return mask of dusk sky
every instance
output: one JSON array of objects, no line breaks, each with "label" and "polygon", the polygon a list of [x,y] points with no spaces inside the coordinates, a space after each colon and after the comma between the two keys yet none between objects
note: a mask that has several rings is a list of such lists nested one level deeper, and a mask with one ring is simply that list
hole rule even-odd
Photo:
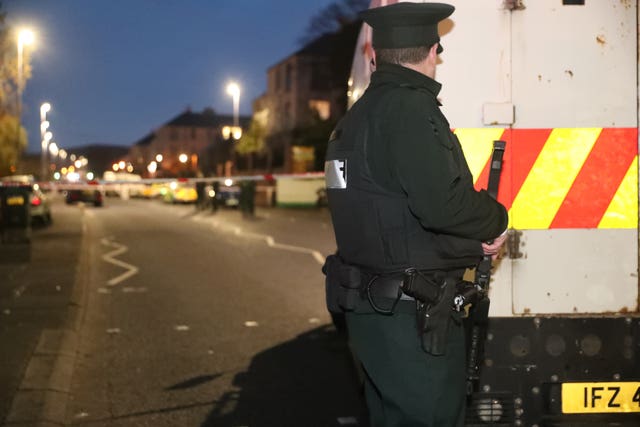
[{"label": "dusk sky", "polygon": [[29,152],[36,153],[40,150],[39,107],[45,100],[53,105],[48,117],[54,141],[63,149],[97,143],[129,146],[189,107],[195,112],[211,106],[220,114],[233,114],[233,103],[225,88],[232,79],[241,85],[240,114],[251,115],[251,102],[266,90],[266,70],[300,48],[299,40],[304,34],[311,17],[328,5],[333,0],[3,0],[2,4],[11,27],[28,27],[36,33],[36,43],[32,52],[33,73],[23,94],[23,123],[29,135]]}]

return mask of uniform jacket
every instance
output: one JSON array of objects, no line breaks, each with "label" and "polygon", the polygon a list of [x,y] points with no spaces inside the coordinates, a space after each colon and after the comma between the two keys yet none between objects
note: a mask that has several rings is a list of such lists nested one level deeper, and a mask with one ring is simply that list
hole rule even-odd
[{"label": "uniform jacket", "polygon": [[372,75],[370,84],[364,94],[340,122],[330,138],[325,166],[328,197],[339,253],[345,262],[376,272],[400,271],[410,267],[426,270],[448,270],[475,265],[482,256],[481,242],[497,237],[506,229],[508,221],[506,209],[485,191],[475,191],[473,181],[457,137],[452,133],[448,122],[440,110],[437,98],[441,85],[425,75],[399,65],[381,64]]}]

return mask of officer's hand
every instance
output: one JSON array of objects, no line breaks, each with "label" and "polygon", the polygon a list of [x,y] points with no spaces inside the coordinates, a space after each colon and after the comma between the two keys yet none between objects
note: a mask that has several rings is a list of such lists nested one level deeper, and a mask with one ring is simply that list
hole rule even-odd
[{"label": "officer's hand", "polygon": [[507,234],[503,233],[502,235],[496,238],[490,243],[482,243],[482,247],[484,255],[491,255],[492,259],[495,260],[499,257],[500,250],[507,238]]}]

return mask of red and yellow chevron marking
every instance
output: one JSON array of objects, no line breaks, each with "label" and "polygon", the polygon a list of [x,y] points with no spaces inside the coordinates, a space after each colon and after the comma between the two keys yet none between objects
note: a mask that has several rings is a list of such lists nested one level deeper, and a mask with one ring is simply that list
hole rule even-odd
[{"label": "red and yellow chevron marking", "polygon": [[638,228],[638,128],[570,128],[540,129],[462,128],[454,130],[461,143],[477,189],[486,187],[493,140],[503,140],[507,141],[498,200],[509,209],[510,226],[519,229],[598,228]]}]

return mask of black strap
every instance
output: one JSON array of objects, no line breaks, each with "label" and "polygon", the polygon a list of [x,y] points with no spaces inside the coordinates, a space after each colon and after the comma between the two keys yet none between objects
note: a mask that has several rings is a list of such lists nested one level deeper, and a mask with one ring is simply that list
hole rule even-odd
[{"label": "black strap", "polygon": [[490,168],[487,191],[495,199],[497,199],[498,190],[501,172],[502,170],[503,157],[506,145],[505,141],[498,140],[494,142],[493,151]]},{"label": "black strap", "polygon": [[[474,283],[479,293],[479,296],[474,305],[470,314],[471,323],[468,347],[469,347],[467,364],[467,395],[470,396],[476,390],[480,374],[480,367],[484,357],[483,355],[484,349],[483,345],[487,332],[490,301],[487,294],[491,274],[492,260],[491,256],[485,255],[476,268]],[[497,198],[500,179],[502,169],[503,157],[506,145],[505,141],[496,140],[494,144],[491,162],[487,191],[493,198]]]}]

